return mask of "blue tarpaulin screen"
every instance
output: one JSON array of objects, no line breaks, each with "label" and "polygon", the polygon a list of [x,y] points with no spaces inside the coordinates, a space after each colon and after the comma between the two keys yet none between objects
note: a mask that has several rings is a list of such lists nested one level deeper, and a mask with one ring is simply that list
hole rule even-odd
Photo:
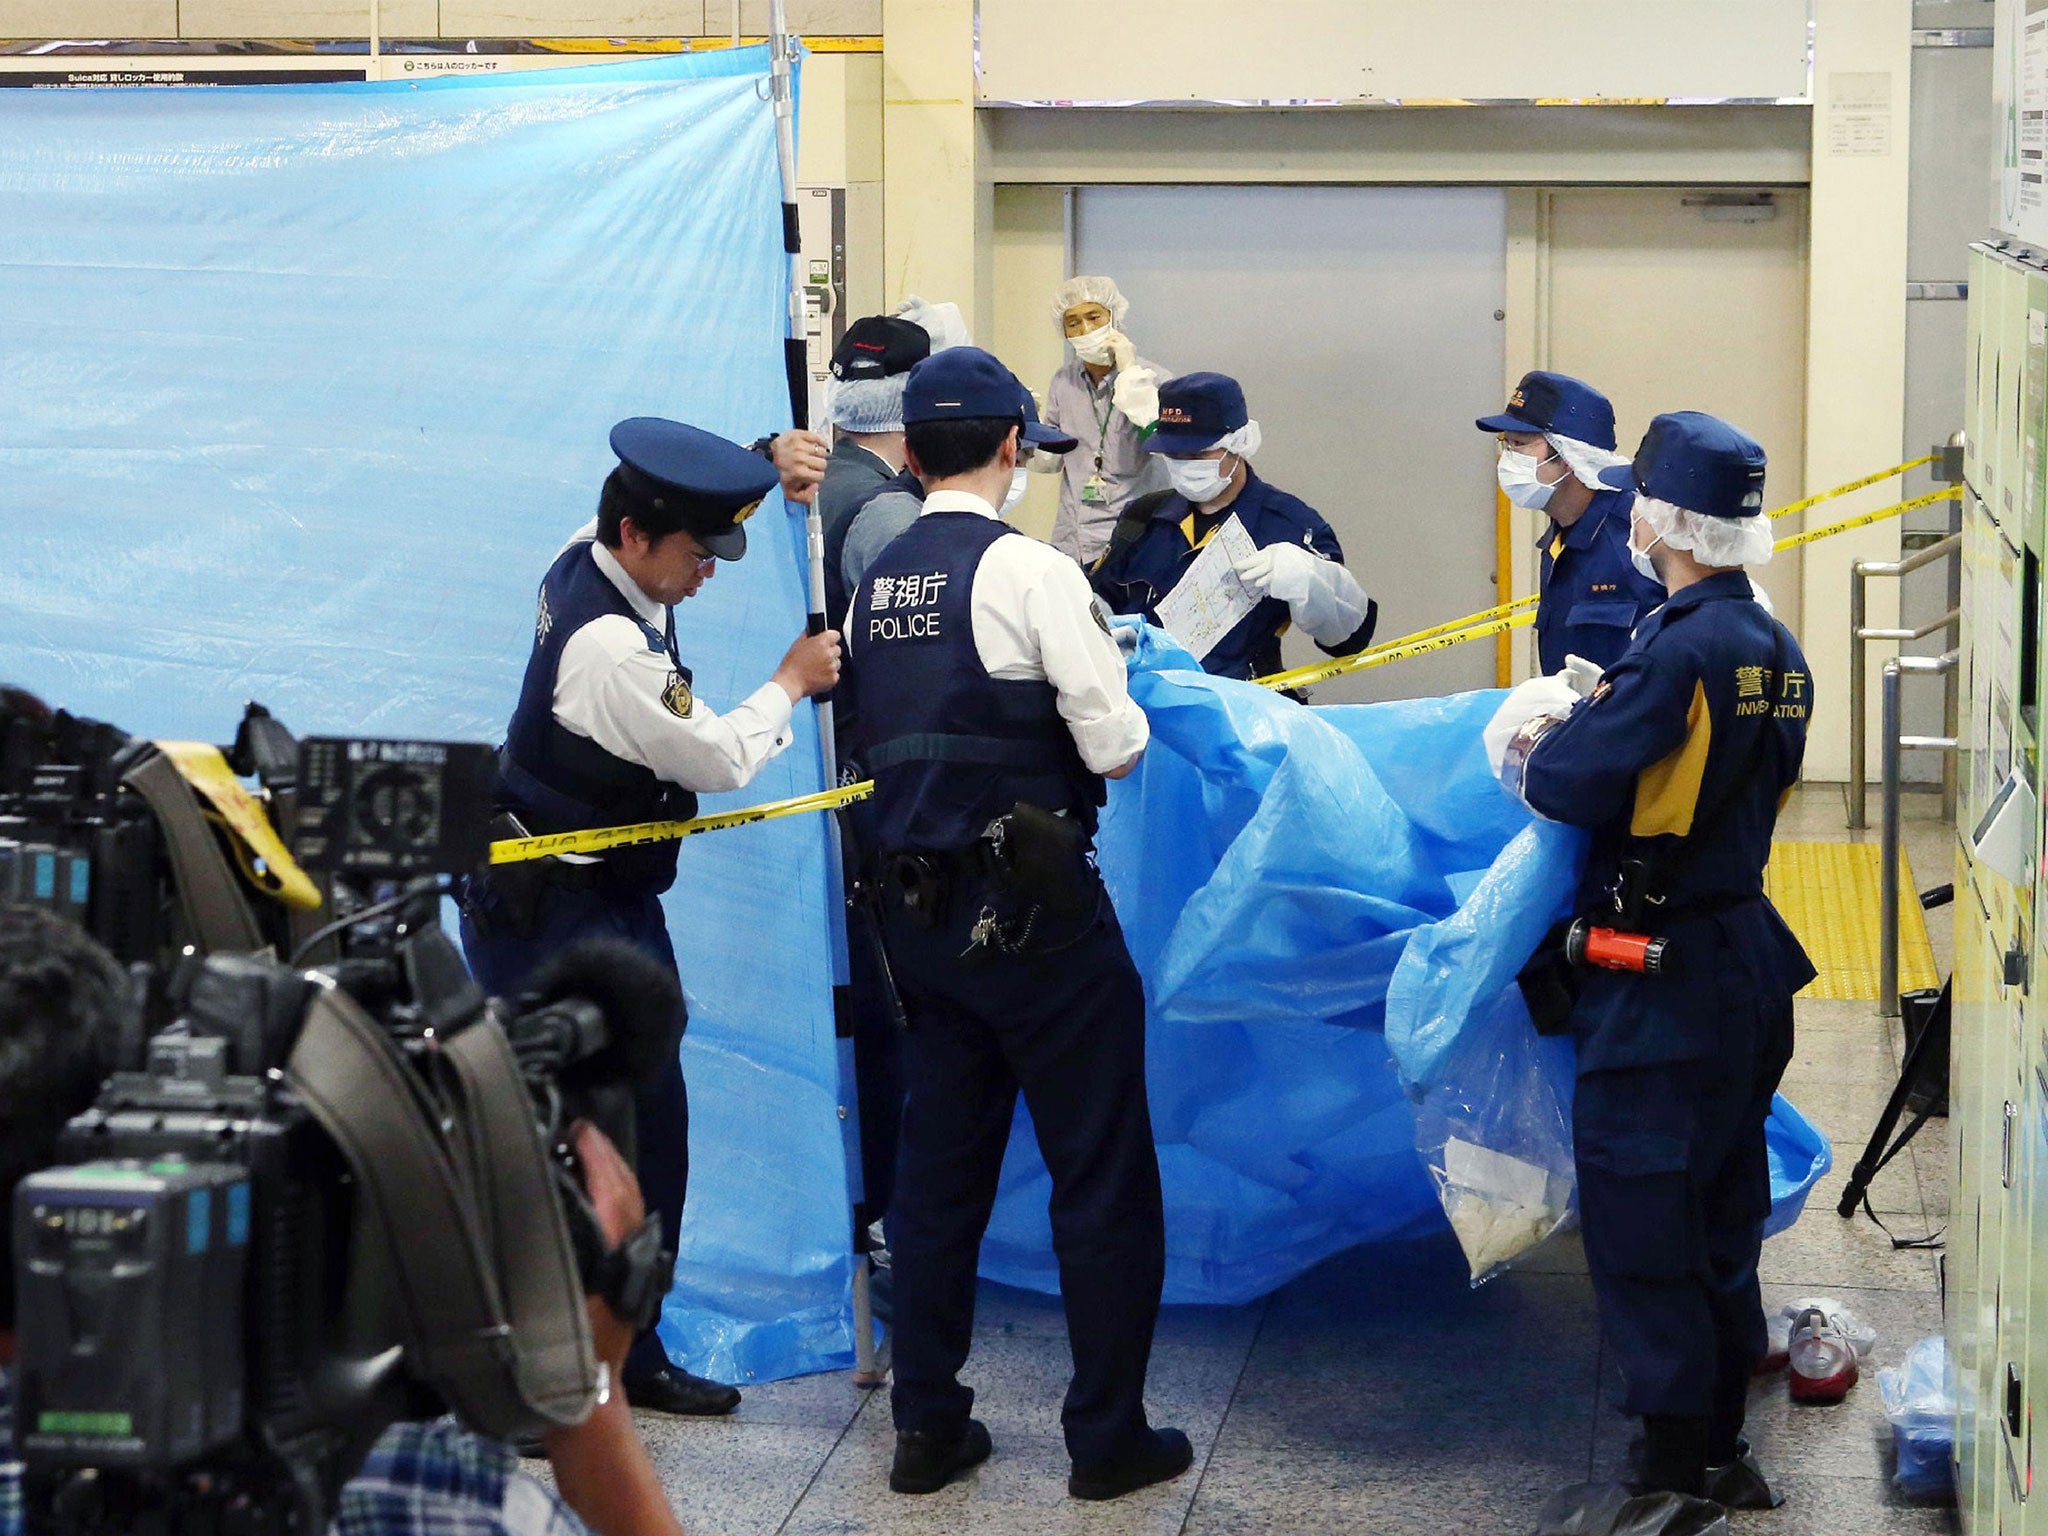
[{"label": "blue tarpaulin screen", "polygon": [[[1132,691],[1151,721],[1154,743],[1132,778],[1113,784],[1100,838],[1101,864],[1147,986],[1149,1086],[1167,1204],[1168,1301],[1238,1303],[1273,1289],[1320,1259],[1359,1242],[1439,1228],[1444,1218],[1417,1149],[1418,1107],[1447,1084],[1512,1136],[1511,1149],[1569,1171],[1569,1045],[1535,1038],[1513,977],[1573,893],[1583,855],[1583,833],[1533,819],[1492,780],[1480,740],[1501,693],[1308,709],[1258,686],[1208,677],[1161,630],[1144,630],[1132,665]],[[1020,1110],[982,1268],[996,1278],[1045,1290],[1057,1285],[1046,1207],[1051,1185]],[[1788,1224],[1828,1162],[1826,1141],[1781,1100],[1770,1127],[1775,1227]]]},{"label": "blue tarpaulin screen", "polygon": [[[562,542],[594,513],[612,423],[637,413],[679,417],[744,441],[790,424],[782,357],[787,277],[765,49],[441,82],[0,94],[0,677],[149,736],[228,740],[245,699],[260,699],[296,732],[498,740],[529,648],[537,580]],[[688,841],[668,910],[689,997],[694,1160],[683,1260],[663,1329],[695,1368],[728,1381],[783,1375],[850,1359],[848,1218],[827,965],[824,823],[814,816]],[[680,647],[711,707],[733,703],[765,679],[806,613],[799,524],[776,498],[754,519],[752,550],[678,612]],[[804,709],[795,742],[744,794],[747,803],[823,787],[813,717]]]}]

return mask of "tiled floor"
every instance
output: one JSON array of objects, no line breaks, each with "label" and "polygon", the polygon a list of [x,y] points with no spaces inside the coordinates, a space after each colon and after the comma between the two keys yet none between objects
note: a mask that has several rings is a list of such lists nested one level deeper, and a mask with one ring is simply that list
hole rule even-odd
[{"label": "tiled floor", "polygon": [[[1617,1469],[1633,1427],[1610,1406],[1618,1384],[1605,1364],[1583,1261],[1569,1241],[1475,1293],[1449,1237],[1344,1253],[1250,1308],[1168,1310],[1155,1351],[1149,1398],[1156,1420],[1185,1427],[1198,1449],[1195,1470],[1177,1482],[1101,1506],[1068,1500],[1056,1412],[1068,1362],[1056,1300],[985,1286],[974,1355],[966,1373],[995,1441],[995,1457],[973,1477],[928,1499],[892,1496],[884,1481],[892,1441],[885,1395],[862,1393],[841,1376],[752,1388],[735,1418],[710,1423],[641,1416],[670,1492],[691,1536],[852,1536],[856,1533],[1097,1533],[1101,1536],[1355,1532],[1367,1536],[1510,1536],[1530,1529],[1534,1508],[1554,1487]],[[1879,1411],[1874,1371],[1941,1326],[1934,1255],[1896,1250],[1868,1219],[1839,1220],[1833,1205],[1897,1075],[1898,1041],[1867,1003],[1801,1003],[1800,1044],[1785,1091],[1835,1142],[1837,1170],[1815,1190],[1801,1223],[1765,1246],[1766,1305],[1814,1293],[1832,1295],[1880,1329],[1872,1369],[1839,1407],[1792,1409],[1781,1377],[1759,1382],[1752,1396],[1750,1436],[1789,1502],[1778,1512],[1735,1517],[1736,1536],[1860,1536],[1949,1531],[1950,1511],[1903,1506],[1889,1490],[1889,1434]],[[1900,1235],[1922,1234],[1946,1218],[1946,1122],[1937,1119],[1873,1187],[1873,1205]],[[1948,879],[1951,835],[1928,797],[1909,800],[1907,850],[1920,886]],[[1845,837],[1839,791],[1804,791],[1786,811],[1781,836],[1817,840]],[[1929,928],[1944,971],[1950,954],[1948,913],[1936,911]]]}]

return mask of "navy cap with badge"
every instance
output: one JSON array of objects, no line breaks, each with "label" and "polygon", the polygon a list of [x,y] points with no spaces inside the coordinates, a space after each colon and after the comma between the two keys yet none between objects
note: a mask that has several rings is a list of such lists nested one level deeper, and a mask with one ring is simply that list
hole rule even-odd
[{"label": "navy cap with badge", "polygon": [[1196,455],[1214,447],[1221,439],[1245,427],[1250,419],[1241,385],[1231,377],[1215,372],[1196,372],[1175,378],[1159,385],[1159,414],[1157,427],[1143,445],[1148,453],[1170,455]]},{"label": "navy cap with badge", "polygon": [[1515,388],[1503,413],[1478,419],[1474,425],[1485,432],[1553,434],[1612,452],[1617,444],[1613,406],[1602,393],[1577,378],[1553,372],[1533,371],[1525,374]]},{"label": "navy cap with badge", "polygon": [[1643,495],[1702,515],[1726,519],[1748,518],[1762,515],[1766,464],[1765,451],[1752,437],[1723,420],[1701,412],[1687,411],[1659,415],[1652,421],[1631,463],[1601,471],[1600,480],[1612,489],[1634,489]]},{"label": "navy cap with badge", "polygon": [[636,417],[619,422],[610,433],[610,446],[621,462],[611,478],[626,498],[624,510],[654,534],[685,530],[713,557],[727,561],[741,559],[747,547],[744,524],[781,476],[765,456],[715,434],[676,421],[652,417]]},{"label": "navy cap with badge", "polygon": [[892,377],[909,372],[915,365],[932,354],[931,334],[914,322],[892,316],[869,316],[851,322],[830,360],[830,373],[838,380],[872,379]]},{"label": "navy cap with badge", "polygon": [[950,420],[1011,418],[1020,422],[1022,441],[1057,452],[1066,452],[1076,446],[1076,440],[1040,423],[1026,388],[1006,366],[986,351],[970,346],[957,346],[935,353],[911,369],[904,393],[903,420],[906,426]]}]

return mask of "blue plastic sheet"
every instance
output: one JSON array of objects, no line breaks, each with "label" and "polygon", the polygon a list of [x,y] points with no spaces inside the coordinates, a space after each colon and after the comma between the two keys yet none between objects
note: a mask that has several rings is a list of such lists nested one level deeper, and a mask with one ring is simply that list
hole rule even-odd
[{"label": "blue plastic sheet", "polygon": [[[227,740],[245,699],[260,698],[297,732],[498,739],[530,645],[535,583],[561,543],[594,512],[612,422],[634,414],[673,415],[744,440],[789,425],[781,346],[787,283],[765,49],[424,83],[0,94],[0,577],[0,677],[148,735]],[[682,1264],[662,1328],[694,1369],[740,1381],[822,1368],[849,1359],[847,1202],[827,970],[825,825],[807,817],[687,842],[669,910],[693,1017],[686,1048],[695,1156]],[[724,707],[760,684],[803,623],[801,527],[775,500],[754,519],[752,551],[679,611],[680,644],[703,700]],[[797,742],[730,805],[822,788],[813,714],[801,710]]]},{"label": "blue plastic sheet", "polygon": [[[1486,765],[1480,735],[1501,693],[1308,709],[1257,686],[1208,677],[1161,630],[1147,629],[1131,662],[1132,691],[1151,721],[1154,745],[1133,777],[1112,785],[1099,842],[1102,866],[1148,991],[1150,1095],[1167,1204],[1168,1301],[1232,1303],[1258,1297],[1343,1247],[1437,1228],[1445,1220],[1417,1149],[1419,1114],[1427,1125],[1433,1091],[1474,1098],[1504,1055],[1520,1097],[1489,1109],[1569,1178],[1570,1043],[1536,1038],[1512,979],[1545,930],[1568,907],[1585,849],[1581,831],[1535,820],[1498,788]],[[1020,1109],[981,1268],[993,1278],[1046,1290],[1058,1283],[1045,1207],[1051,1186]],[[1794,1112],[1771,1122],[1775,1219],[1787,1225],[1827,1161],[1826,1141]]]}]

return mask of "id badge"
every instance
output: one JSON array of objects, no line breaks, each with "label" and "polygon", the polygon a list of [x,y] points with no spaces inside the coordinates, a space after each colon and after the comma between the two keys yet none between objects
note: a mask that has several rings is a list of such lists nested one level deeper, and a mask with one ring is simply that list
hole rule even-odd
[{"label": "id badge", "polygon": [[1104,504],[1107,499],[1105,482],[1101,474],[1097,472],[1084,482],[1081,492],[1081,498],[1084,503],[1095,505]]}]

